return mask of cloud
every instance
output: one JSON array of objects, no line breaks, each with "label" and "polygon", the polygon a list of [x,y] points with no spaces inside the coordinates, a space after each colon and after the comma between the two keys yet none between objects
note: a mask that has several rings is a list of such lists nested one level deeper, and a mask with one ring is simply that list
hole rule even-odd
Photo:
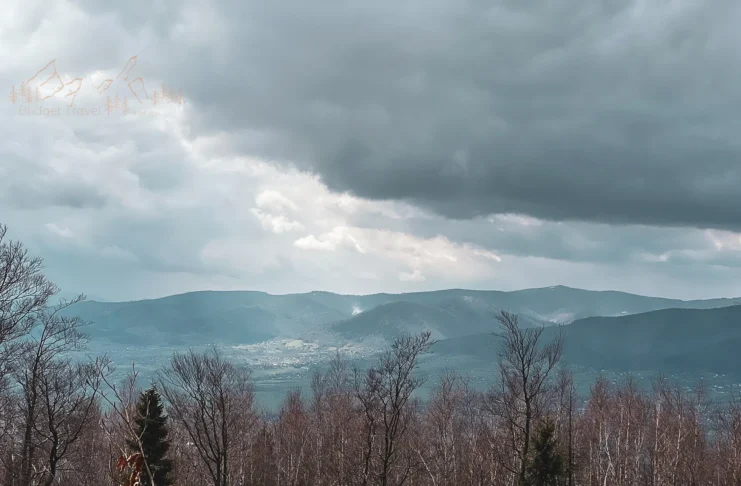
[{"label": "cloud", "polygon": [[218,268],[226,274],[237,277],[243,273],[259,274],[280,269],[282,263],[280,255],[265,248],[256,248],[257,245],[252,244],[242,239],[219,239],[208,242],[200,252],[200,257],[206,266]]},{"label": "cloud", "polygon": [[705,232],[707,239],[711,241],[716,250],[720,251],[724,250],[741,252],[741,233],[724,232],[716,231],[707,231]]},{"label": "cloud", "polygon": [[53,223],[47,223],[44,227],[54,234],[63,238],[70,238],[74,237],[74,233],[68,228],[61,228]]},{"label": "cloud", "polygon": [[366,253],[366,250],[363,249],[354,235],[358,229],[342,226],[338,226],[330,232],[325,234],[318,238],[312,235],[298,239],[293,243],[296,248],[325,250],[334,251],[341,247],[351,249],[361,254]]},{"label": "cloud", "polygon": [[[274,233],[282,233],[292,231],[302,230],[306,227],[299,222],[291,219],[286,213],[289,212],[296,212],[298,208],[295,203],[277,191],[273,190],[267,190],[258,194],[255,198],[255,202],[258,208],[251,208],[250,211],[262,224],[265,229]],[[272,214],[262,210],[264,209],[279,214]]]},{"label": "cloud", "polygon": [[311,235],[295,240],[294,246],[305,250],[348,251],[379,257],[387,261],[394,261],[412,270],[400,272],[399,277],[401,281],[420,282],[425,281],[422,271],[439,275],[474,277],[495,274],[495,269],[489,266],[490,261],[501,262],[501,258],[491,251],[465,243],[455,243],[442,236],[427,239],[423,239],[407,233],[386,230],[343,226],[335,229],[318,237]]},{"label": "cloud", "polygon": [[[297,1],[259,6],[252,2],[225,2],[214,8],[211,17],[220,19],[225,37],[209,46],[213,55],[192,63],[192,53],[184,49],[170,71],[186,84],[196,110],[193,127],[196,132],[231,131],[234,150],[294,163],[319,174],[330,189],[376,200],[403,199],[451,218],[468,218],[495,213],[518,213],[545,220],[572,220],[602,223],[740,229],[741,176],[736,139],[740,127],[734,108],[741,95],[736,86],[741,66],[728,60],[738,57],[739,34],[735,26],[741,15],[741,5],[723,1],[710,8],[694,2],[648,4],[637,0],[618,3],[570,2],[560,1],[543,4],[438,0],[401,9],[393,2],[316,5]],[[243,134],[264,133],[258,141]]]},{"label": "cloud", "polygon": [[709,7],[690,2],[549,2],[545,4],[436,0],[399,5],[391,2],[185,2],[12,1],[0,22],[0,50],[8,60],[0,69],[0,80],[8,89],[56,58],[61,79],[85,78],[75,103],[87,107],[102,103],[92,84],[118,73],[131,55],[139,53],[136,73],[152,84],[182,87],[186,105],[164,109],[161,117],[20,117],[9,104],[0,114],[0,217],[14,235],[47,260],[48,271],[67,289],[93,292],[113,299],[151,296],[197,289],[255,288],[276,292],[322,289],[346,292],[410,291],[444,287],[513,288],[562,284],[685,297],[741,294],[738,278],[741,213],[737,103],[740,5],[723,1]]},{"label": "cloud", "polygon": [[257,206],[261,208],[270,209],[275,211],[292,210],[294,211],[298,209],[295,203],[277,191],[271,190],[267,190],[258,194],[255,199]]},{"label": "cloud", "polygon": [[417,268],[412,272],[401,272],[399,275],[399,280],[405,282],[421,282],[426,280],[424,276]]},{"label": "cloud", "polygon": [[280,233],[304,229],[304,227],[300,222],[289,220],[285,215],[274,215],[266,213],[256,208],[252,208],[251,211],[261,222],[264,228],[275,233]]},{"label": "cloud", "polygon": [[58,181],[52,184],[26,181],[11,185],[6,189],[3,199],[3,203],[20,209],[34,209],[49,206],[56,206],[72,208],[101,207],[106,204],[106,198],[94,188],[73,182]]},{"label": "cloud", "polygon": [[101,256],[108,258],[130,262],[137,262],[139,261],[138,257],[129,251],[120,248],[120,247],[113,245],[115,246],[109,246],[102,248],[100,252]]},{"label": "cloud", "polygon": [[336,243],[330,240],[325,240],[323,241],[318,239],[313,235],[309,235],[298,239],[294,242],[294,246],[298,248],[310,250],[321,250],[334,251],[336,248]]}]

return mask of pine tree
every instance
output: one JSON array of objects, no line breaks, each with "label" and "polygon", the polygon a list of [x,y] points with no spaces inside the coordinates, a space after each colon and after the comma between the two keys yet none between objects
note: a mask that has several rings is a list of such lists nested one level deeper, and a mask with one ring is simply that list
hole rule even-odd
[{"label": "pine tree", "polygon": [[564,477],[565,467],[563,458],[558,446],[555,435],[555,427],[552,421],[546,420],[542,425],[533,441],[532,456],[527,469],[527,476],[526,484],[529,486],[557,486],[561,484]]},{"label": "pine tree", "polygon": [[167,421],[161,397],[153,384],[149,389],[141,394],[137,407],[137,416],[135,420],[134,429],[141,442],[141,451],[138,441],[134,438],[130,440],[128,444],[132,451],[142,453],[153,476],[154,482],[150,481],[146,468],[142,473],[141,484],[145,485],[166,486],[171,485],[170,473],[172,469],[172,463],[166,457],[170,444],[168,438]]}]

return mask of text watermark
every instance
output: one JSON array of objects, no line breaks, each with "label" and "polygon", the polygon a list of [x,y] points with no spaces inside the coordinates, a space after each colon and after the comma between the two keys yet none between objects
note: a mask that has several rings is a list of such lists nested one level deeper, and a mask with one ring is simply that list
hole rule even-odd
[{"label": "text watermark", "polygon": [[[137,63],[137,56],[132,56],[115,78],[108,78],[96,83],[90,78],[90,84],[101,101],[93,106],[75,106],[76,97],[84,85],[85,77],[79,77],[65,82],[57,71],[56,60],[52,60],[30,78],[12,86],[8,98],[9,102],[15,107],[17,115],[22,116],[47,118],[65,116],[79,117],[120,115],[125,116],[160,116],[163,105],[184,105],[182,90],[167,86],[163,82],[156,88],[148,90],[144,79],[140,76],[132,79],[132,73]],[[66,106],[53,106],[54,101],[64,101]],[[124,89],[123,96],[114,89]]]}]

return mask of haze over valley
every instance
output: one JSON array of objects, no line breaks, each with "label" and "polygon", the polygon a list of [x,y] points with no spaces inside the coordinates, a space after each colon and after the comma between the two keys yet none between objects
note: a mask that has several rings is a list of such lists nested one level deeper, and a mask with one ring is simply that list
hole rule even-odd
[{"label": "haze over valley", "polygon": [[230,356],[256,370],[258,392],[265,403],[276,405],[286,391],[297,386],[308,393],[312,372],[323,369],[339,353],[359,366],[372,360],[400,336],[429,330],[437,342],[423,359],[423,370],[431,375],[451,367],[462,373],[481,389],[491,386],[499,348],[497,315],[503,309],[517,314],[523,327],[547,326],[544,336],[548,339],[561,330],[565,334],[564,362],[576,370],[585,387],[600,373],[613,379],[630,374],[643,379],[645,386],[662,371],[691,387],[702,379],[721,399],[741,383],[741,358],[737,352],[741,343],[741,298],[682,300],[651,297],[611,291],[591,291],[559,286],[507,292],[457,289],[399,294],[347,295],[324,292],[278,295],[254,291],[204,291],[134,302],[80,302],[65,311],[91,323],[84,330],[90,335],[92,350],[107,352],[124,369],[133,360],[143,369],[144,376],[166,364],[172,351],[216,345]]}]

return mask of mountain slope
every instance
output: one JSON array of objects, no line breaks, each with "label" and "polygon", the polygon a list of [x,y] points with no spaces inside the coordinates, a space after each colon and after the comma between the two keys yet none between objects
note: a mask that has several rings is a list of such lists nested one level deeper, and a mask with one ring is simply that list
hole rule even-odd
[{"label": "mountain slope", "polygon": [[741,298],[728,299],[682,300],[645,296],[615,291],[592,291],[561,286],[504,292],[498,291],[455,289],[397,294],[341,295],[326,292],[311,292],[303,295],[308,296],[340,311],[350,313],[355,308],[365,311],[379,305],[402,301],[428,305],[437,305],[441,302],[452,299],[464,299],[492,307],[501,308],[524,315],[528,315],[537,320],[564,323],[591,316],[618,316],[671,308],[690,308],[707,309],[741,304]]},{"label": "mountain slope", "polygon": [[157,299],[116,303],[82,302],[66,311],[95,323],[87,329],[92,337],[130,344],[145,340],[166,344],[200,343],[217,341],[232,344],[250,344],[278,337],[295,337],[307,331],[328,328],[348,338],[364,335],[380,335],[390,338],[400,333],[430,328],[444,338],[487,332],[495,326],[493,316],[502,308],[519,314],[524,325],[569,322],[582,317],[633,314],[665,308],[711,308],[740,303],[741,299],[720,299],[696,301],[684,301],[640,296],[618,292],[599,292],[560,287],[508,292],[455,289],[401,294],[343,295],[326,292],[311,292],[300,294],[274,295],[256,291],[194,292]]},{"label": "mountain slope", "polygon": [[403,333],[418,333],[425,330],[430,330],[436,339],[446,337],[450,323],[454,321],[454,317],[441,309],[417,303],[402,301],[383,304],[346,320],[341,321],[332,325],[330,329],[350,340],[361,339],[370,335],[379,335],[389,339],[392,339]]},{"label": "mountain slope", "polygon": [[738,343],[741,339],[741,305],[716,309],[670,309],[617,318],[601,317],[588,318],[575,322],[567,330],[568,347],[566,355],[567,359],[601,364],[605,367],[624,369],[644,369],[667,368],[721,372],[741,372],[741,362],[737,348],[729,347],[729,343]]},{"label": "mountain slope", "polygon": [[176,295],[158,299],[118,303],[82,302],[67,309],[66,315],[76,315],[92,323],[86,330],[94,338],[129,344],[135,344],[145,339],[150,343],[173,344],[201,344],[211,342],[223,342],[233,344],[249,344],[264,341],[283,335],[291,335],[318,324],[337,320],[348,316],[302,295],[275,296],[259,292],[213,292],[209,291]]},{"label": "mountain slope", "polygon": [[[565,334],[564,362],[596,369],[626,370],[701,371],[741,375],[741,356],[738,351],[741,340],[741,305],[714,309],[668,309],[620,317],[595,317],[582,319],[562,328]],[[442,355],[467,355],[483,360],[494,359],[501,341],[490,334],[446,339],[435,346],[432,352]],[[544,330],[543,340],[551,339],[558,329],[551,327]]]},{"label": "mountain slope", "polygon": [[[496,326],[495,315],[502,310],[498,307],[467,296],[448,298],[438,302],[431,300],[426,303],[400,301],[382,304],[372,309],[331,325],[330,329],[348,339],[361,339],[368,336],[381,336],[389,341],[403,333],[415,334],[427,330],[431,331],[433,339],[439,339],[476,334],[494,330]],[[521,316],[521,323],[525,326],[547,325],[548,323],[525,316]]]}]

